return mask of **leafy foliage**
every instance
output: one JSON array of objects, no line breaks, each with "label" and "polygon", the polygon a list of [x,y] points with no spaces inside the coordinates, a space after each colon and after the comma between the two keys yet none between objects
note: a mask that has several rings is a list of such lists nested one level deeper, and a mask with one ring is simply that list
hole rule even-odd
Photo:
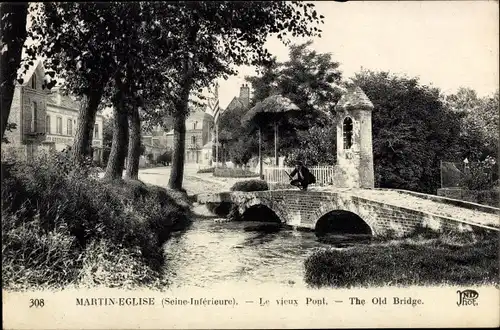
[{"label": "leafy foliage", "polygon": [[166,151],[158,157],[156,161],[159,163],[161,163],[164,165],[169,165],[172,161],[172,151],[173,150],[169,149]]},{"label": "leafy foliage", "polygon": [[[498,284],[498,276],[499,266],[497,261],[498,243],[498,236],[497,232],[483,233],[440,233],[427,229],[423,230],[419,229],[404,238],[398,240],[388,239],[392,242],[376,242],[366,245],[360,245],[346,249],[324,249],[317,251],[305,260],[305,282],[314,287],[327,287],[342,288],[384,286],[443,285]],[[402,262],[394,263],[395,256]]]},{"label": "leafy foliage", "polygon": [[461,178],[460,182],[460,186],[466,188],[470,190],[485,190],[492,189],[498,179],[498,167],[497,163],[493,157],[489,156],[485,160],[478,162],[473,162],[468,165],[465,169],[464,174]]},{"label": "leafy foliage", "polygon": [[[289,99],[301,109],[300,113],[295,115],[291,114],[284,116],[279,122],[279,147],[280,153],[285,154],[295,152],[297,145],[311,145],[304,138],[311,136],[304,132],[315,127],[324,127],[332,124],[331,112],[341,95],[341,73],[338,68],[340,64],[332,60],[331,54],[325,53],[319,53],[310,49],[311,41],[305,43],[290,46],[288,62],[278,63],[275,57],[262,68],[262,74],[258,76],[245,77],[252,85],[254,93],[251,104],[253,106],[271,95],[279,94]],[[263,134],[263,149],[268,153],[274,150],[273,123],[269,122],[267,126],[261,127]],[[311,161],[317,163],[324,160],[315,159]],[[314,152],[310,150],[309,157],[313,156]]]},{"label": "leafy foliage", "polygon": [[235,183],[230,189],[232,191],[243,191],[247,192],[254,191],[262,191],[269,190],[269,188],[267,182],[263,180],[248,180],[246,181],[240,181]]},{"label": "leafy foliage", "polygon": [[336,127],[333,125],[322,127],[315,126],[308,130],[299,132],[298,136],[300,143],[287,157],[286,162],[288,166],[294,166],[296,161],[297,160],[301,160],[309,166],[324,165],[334,165],[336,162]]},{"label": "leafy foliage", "polygon": [[180,97],[174,104],[177,120],[174,124],[174,130],[179,138],[177,144],[174,148],[173,163],[169,184],[173,188],[179,189],[182,185],[185,130],[183,128],[188,107],[188,96],[191,91],[198,91],[209,86],[214,79],[221,77],[226,78],[230,75],[236,73],[235,66],[244,65],[258,65],[268,62],[271,57],[264,45],[269,35],[277,33],[278,38],[286,42],[286,30],[294,36],[308,36],[319,35],[320,31],[315,25],[322,21],[322,17],[317,14],[313,4],[300,2],[184,2],[179,4],[178,10],[175,15],[182,28],[177,36],[180,53],[179,61],[174,68],[178,74],[181,88]]},{"label": "leafy foliage", "polygon": [[417,78],[402,77],[383,72],[361,71],[355,75],[353,82],[363,90],[375,106],[372,115],[373,148],[376,186],[383,187],[405,189],[430,193],[435,193],[440,184],[439,163],[441,159],[450,159],[456,151],[458,144],[457,137],[460,130],[460,121],[454,113],[448,110],[441,100],[438,89],[420,85]]},{"label": "leafy foliage", "polygon": [[480,161],[489,156],[497,159],[499,144],[499,138],[497,133],[499,129],[499,91],[488,97],[478,97],[475,91],[469,88],[460,87],[455,94],[448,95],[444,99],[445,104],[461,118],[461,129],[459,133],[459,137],[460,145],[459,154],[456,160],[460,161],[466,157],[471,161]]},{"label": "leafy foliage", "polygon": [[[0,93],[2,96],[0,100],[1,118],[1,138],[4,142],[4,135],[7,128],[11,105],[13,98],[17,72],[20,67],[22,51],[22,48],[27,36],[26,33],[26,25],[28,9],[28,2],[20,2],[14,3],[2,2],[0,5],[0,31],[2,31],[0,37]],[[25,66],[22,72],[26,72],[27,68]]]}]

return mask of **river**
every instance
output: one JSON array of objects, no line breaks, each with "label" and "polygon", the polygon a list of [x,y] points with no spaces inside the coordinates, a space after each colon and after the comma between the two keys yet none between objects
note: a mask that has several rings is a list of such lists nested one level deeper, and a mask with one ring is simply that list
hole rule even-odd
[{"label": "river", "polygon": [[[306,288],[304,280],[304,260],[317,249],[333,246],[319,241],[314,232],[297,231],[290,228],[277,228],[275,224],[258,231],[249,231],[244,228],[259,226],[259,222],[216,222],[217,218],[208,216],[203,205],[194,208],[195,213],[205,216],[196,217],[191,227],[185,231],[175,233],[165,245],[166,264],[165,275],[171,284],[171,288],[184,288],[193,287],[210,288],[224,286],[243,286],[251,288],[263,284],[271,288],[281,287]],[[210,174],[199,174],[195,177],[196,169],[186,167],[184,185],[189,194],[223,191],[227,191],[236,179],[218,178],[220,182],[214,182]],[[151,184],[166,185],[170,168],[155,168],[140,171],[140,179]],[[346,238],[345,234],[328,241],[335,246],[342,246]]]},{"label": "river", "polygon": [[318,248],[324,248],[333,245],[320,242],[314,232],[298,231],[271,223],[261,223],[253,221],[229,222],[218,222],[213,218],[197,218],[189,229],[184,232],[175,233],[165,246],[167,278],[171,281],[171,287],[196,287],[209,288],[213,286],[243,284],[252,286],[258,284],[263,284],[275,286],[299,287],[306,288],[304,280],[304,260]]}]

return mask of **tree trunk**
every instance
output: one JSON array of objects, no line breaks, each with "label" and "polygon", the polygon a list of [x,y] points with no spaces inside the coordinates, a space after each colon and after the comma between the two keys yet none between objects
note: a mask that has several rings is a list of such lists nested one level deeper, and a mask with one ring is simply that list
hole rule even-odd
[{"label": "tree trunk", "polygon": [[75,136],[72,148],[73,159],[79,162],[88,156],[91,156],[91,151],[93,132],[97,110],[101,100],[104,90],[104,86],[102,85],[91,91],[90,90],[89,94],[83,97],[79,111],[78,120]]},{"label": "tree trunk", "polygon": [[[173,141],[174,145],[172,159],[171,171],[168,185],[170,189],[182,190],[185,156],[186,121],[189,111],[188,107],[189,99],[189,94],[191,89],[193,76],[193,68],[188,57],[187,57],[182,61],[183,76],[179,101],[175,105],[175,112],[173,120],[174,137]],[[187,39],[188,45],[196,49],[196,41],[199,28],[196,21],[196,25],[190,29]],[[197,57],[195,53],[195,61]]]},{"label": "tree trunk", "polygon": [[128,149],[126,169],[125,178],[130,179],[138,180],[139,161],[140,155],[141,134],[139,113],[137,106],[133,106],[130,113],[128,117],[129,123],[129,134]]},{"label": "tree trunk", "polygon": [[128,117],[126,108],[124,104],[123,96],[121,92],[113,109],[113,121],[114,125],[113,130],[113,134],[111,150],[108,161],[104,178],[107,179],[117,179],[122,177],[126,153],[125,150],[128,138]]},{"label": "tree trunk", "polygon": [[186,109],[177,109],[177,113],[174,117],[174,137],[173,141],[174,145],[172,159],[171,171],[169,181],[169,188],[179,190],[182,188],[184,168],[185,146],[185,140],[186,128],[185,124],[187,111],[187,99],[184,105],[179,105]]},{"label": "tree trunk", "polygon": [[[20,3],[4,3],[0,4],[1,30],[1,43],[3,48],[0,52],[0,91],[1,99],[0,103],[1,115],[1,135],[2,141],[8,124],[8,120],[14,92],[17,75],[17,71],[20,65],[21,60],[22,48],[26,39],[26,25],[28,9],[28,2]],[[7,47],[6,51],[3,50]]]}]

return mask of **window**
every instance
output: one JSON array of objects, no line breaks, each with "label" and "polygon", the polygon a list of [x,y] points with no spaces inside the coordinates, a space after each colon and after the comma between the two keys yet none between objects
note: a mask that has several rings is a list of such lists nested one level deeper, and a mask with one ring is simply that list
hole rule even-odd
[{"label": "window", "polygon": [[192,136],[191,139],[191,143],[194,148],[196,145],[196,136]]},{"label": "window", "polygon": [[61,117],[57,117],[56,120],[56,133],[58,134],[62,134],[62,119]]},{"label": "window", "polygon": [[51,133],[50,116],[47,115],[46,117],[45,128],[47,134],[50,134]]},{"label": "window", "polygon": [[31,87],[32,89],[36,89],[37,87],[37,78],[36,74],[33,74],[31,82]]},{"label": "window", "polygon": [[73,122],[72,119],[67,119],[67,135],[72,136],[73,134],[73,124],[72,126]]},{"label": "window", "polygon": [[37,103],[36,102],[32,102],[32,108],[31,125],[31,132],[35,132],[37,131],[37,127],[38,115]]},{"label": "window", "polygon": [[94,133],[94,138],[99,138],[99,125],[97,124],[95,124]]},{"label": "window", "polygon": [[197,128],[197,122],[196,120],[193,124],[193,129],[196,130]]},{"label": "window", "polygon": [[343,141],[344,145],[343,148],[345,149],[349,149],[352,147],[353,123],[351,118],[347,116],[344,120],[343,125]]}]

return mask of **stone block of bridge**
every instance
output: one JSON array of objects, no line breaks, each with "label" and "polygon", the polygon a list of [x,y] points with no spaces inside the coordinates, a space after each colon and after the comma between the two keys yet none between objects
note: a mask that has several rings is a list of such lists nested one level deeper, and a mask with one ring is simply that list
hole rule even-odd
[{"label": "stone block of bridge", "polygon": [[198,201],[202,203],[213,203],[230,202],[238,205],[239,212],[243,214],[246,210],[254,206],[261,205],[268,207],[280,218],[282,222],[294,227],[314,229],[321,218],[333,211],[344,211],[353,213],[362,219],[370,228],[373,235],[382,235],[390,232],[397,235],[403,235],[412,231],[419,226],[428,227],[437,230],[471,231],[476,227],[482,227],[479,224],[465,221],[392,204],[391,201],[378,201],[356,195],[355,191],[350,190],[340,191],[302,191],[294,189],[290,190],[277,190],[253,192],[227,192],[218,194],[198,195]]},{"label": "stone block of bridge", "polygon": [[381,235],[390,232],[400,236],[410,232],[419,226],[429,227],[436,230],[472,231],[475,224],[461,221],[451,218],[393,205],[388,202],[382,202],[356,196],[348,192],[330,192],[287,190],[262,191],[261,192],[241,193],[233,196],[232,201],[238,203],[241,214],[247,209],[255,205],[265,205],[275,212],[278,217],[285,223],[289,225],[304,228],[315,229],[318,220],[332,211],[345,211],[354,213],[362,219],[371,229],[373,235]]}]

